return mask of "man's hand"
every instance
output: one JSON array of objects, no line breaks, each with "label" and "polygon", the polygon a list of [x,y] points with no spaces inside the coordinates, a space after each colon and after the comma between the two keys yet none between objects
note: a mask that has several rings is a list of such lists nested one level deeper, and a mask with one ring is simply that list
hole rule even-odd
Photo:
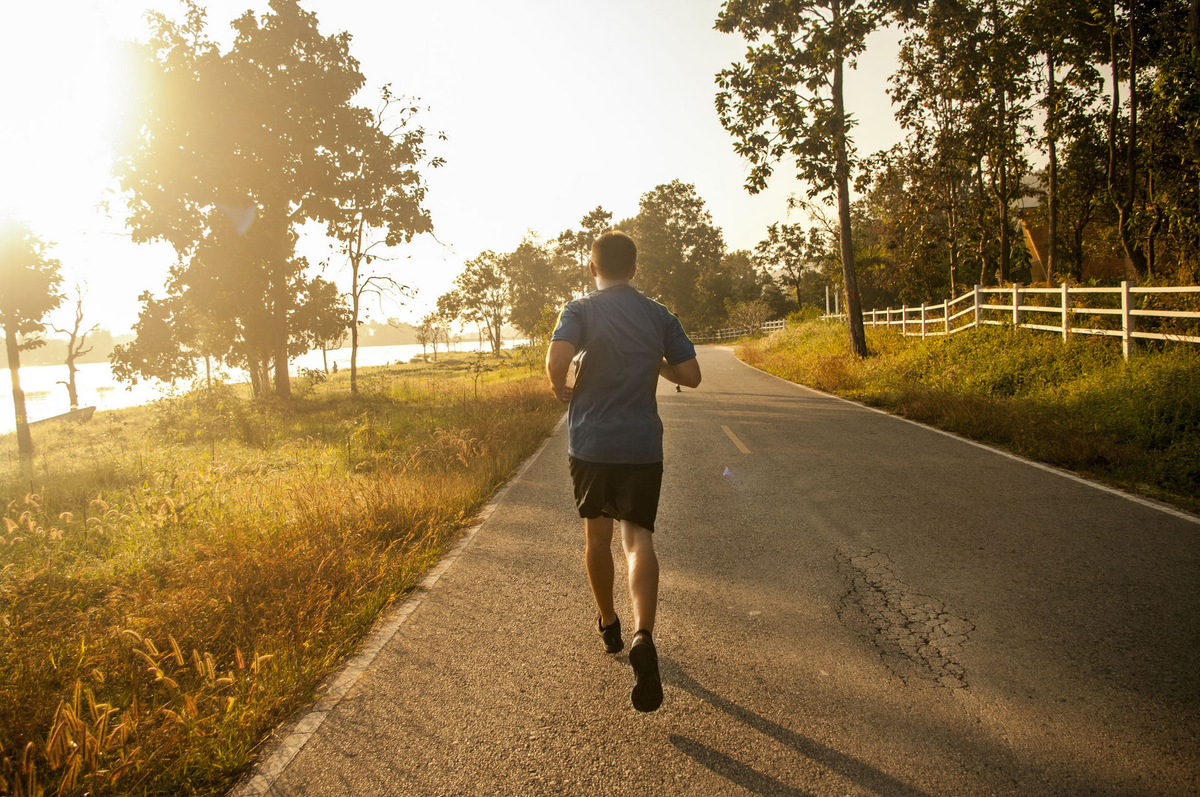
[{"label": "man's hand", "polygon": [[561,402],[568,403],[573,395],[573,388],[567,385],[567,377],[571,362],[576,352],[575,348],[571,343],[561,340],[555,340],[550,343],[548,350],[546,362],[546,370],[552,391]]}]

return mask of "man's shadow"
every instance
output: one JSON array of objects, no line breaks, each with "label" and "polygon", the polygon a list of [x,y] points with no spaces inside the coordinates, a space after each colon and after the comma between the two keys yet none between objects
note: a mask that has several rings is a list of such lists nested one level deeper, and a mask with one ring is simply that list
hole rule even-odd
[{"label": "man's shadow", "polygon": [[[864,789],[890,797],[930,797],[927,793],[877,769],[866,763],[771,721],[711,691],[689,676],[677,662],[662,658],[663,682],[676,686],[701,701],[706,703]],[[755,794],[811,797],[810,793],[783,783],[697,741],[672,733],[668,739],[679,750],[706,768]]]}]

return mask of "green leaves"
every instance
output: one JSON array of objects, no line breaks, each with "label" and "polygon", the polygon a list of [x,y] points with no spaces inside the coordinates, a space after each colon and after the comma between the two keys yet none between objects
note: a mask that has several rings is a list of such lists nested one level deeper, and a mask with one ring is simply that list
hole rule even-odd
[{"label": "green leaves", "polygon": [[864,49],[866,36],[878,26],[882,13],[866,2],[831,0],[731,0],[725,3],[714,27],[721,31],[741,34],[750,43],[743,63],[734,64],[717,74],[716,108],[722,125],[733,135],[735,151],[751,165],[744,187],[753,195],[765,189],[777,164],[790,156],[810,198],[834,191],[840,141],[851,164],[854,151],[846,136],[854,120],[840,110],[834,96],[834,72],[845,60],[853,61]]},{"label": "green leaves", "polygon": [[27,224],[8,218],[0,218],[0,287],[0,324],[6,335],[24,335],[40,332],[44,329],[42,321],[48,313],[59,305],[63,298],[61,291],[60,261],[49,256],[49,245],[33,233]]}]

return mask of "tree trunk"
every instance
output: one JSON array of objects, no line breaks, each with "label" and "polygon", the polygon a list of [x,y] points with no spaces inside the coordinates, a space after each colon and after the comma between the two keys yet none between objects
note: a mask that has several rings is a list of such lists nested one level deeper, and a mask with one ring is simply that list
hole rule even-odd
[{"label": "tree trunk", "polygon": [[261,382],[261,373],[259,363],[256,355],[249,355],[247,364],[254,398],[260,398],[263,394],[263,386]]},{"label": "tree trunk", "polygon": [[364,220],[360,217],[355,239],[350,250],[350,261],[352,272],[351,294],[352,301],[351,346],[350,379],[352,396],[358,394],[357,375],[357,355],[361,292],[359,285],[359,273],[363,257],[362,250]]},{"label": "tree trunk", "polygon": [[1191,45],[1192,53],[1194,57],[1200,57],[1200,0],[1191,0],[1189,13],[1188,28]]},{"label": "tree trunk", "polygon": [[69,397],[70,409],[73,410],[78,409],[78,397],[76,375],[78,370],[74,363],[75,355],[70,347],[66,363],[69,371],[67,387]]},{"label": "tree trunk", "polygon": [[26,412],[25,395],[21,387],[19,374],[20,358],[16,332],[12,324],[5,324],[5,342],[11,381],[19,455],[22,465],[26,467],[31,464],[34,449]]},{"label": "tree trunk", "polygon": [[1129,34],[1129,61],[1130,107],[1129,129],[1125,161],[1127,173],[1124,195],[1117,188],[1116,164],[1117,160],[1116,125],[1119,109],[1119,64],[1117,54],[1115,5],[1113,5],[1114,26],[1110,31],[1110,57],[1112,64],[1112,101],[1110,109],[1108,190],[1118,214],[1119,231],[1124,248],[1138,275],[1144,274],[1147,268],[1146,259],[1133,228],[1133,207],[1136,188],[1137,107],[1136,71],[1136,28],[1132,5],[1130,9],[1128,26]]},{"label": "tree trunk", "polygon": [[[840,235],[840,247],[846,295],[846,305],[850,350],[853,355],[863,357],[868,355],[860,300],[857,290],[855,270],[848,182],[849,172],[843,92],[843,57],[840,38],[835,41],[835,59],[832,90],[832,97],[834,117],[833,142],[836,163],[835,169]],[[832,0],[831,9],[834,30],[839,32],[835,36],[840,36],[840,0]]]},{"label": "tree trunk", "polygon": [[956,277],[958,270],[959,253],[958,234],[958,190],[953,176],[949,179],[947,208],[948,214],[948,235],[950,247],[950,288],[952,297],[957,294],[956,285]]},{"label": "tree trunk", "polygon": [[980,264],[980,273],[979,284],[984,286],[988,285],[988,266],[987,247],[988,239],[986,223],[986,209],[985,190],[983,176],[982,155],[976,159],[977,185],[977,220],[979,228],[979,240],[978,249]]},{"label": "tree trunk", "polygon": [[287,294],[286,281],[278,276],[275,289],[273,360],[274,372],[274,394],[281,399],[291,399],[289,370],[288,339],[288,312],[290,303]]},{"label": "tree trunk", "polygon": [[[1007,153],[1000,151],[998,169],[999,185],[998,189],[999,201],[1000,227],[1000,257],[998,277],[998,284],[1006,284],[1009,278],[1010,248],[1008,176],[1007,169]],[[1000,108],[999,113],[1002,131],[1005,123],[1006,111],[1006,91],[1001,90]]]},{"label": "tree trunk", "polygon": [[1048,85],[1047,132],[1048,154],[1048,243],[1045,273],[1047,282],[1052,282],[1052,275],[1059,272],[1057,249],[1058,219],[1057,172],[1057,152],[1058,120],[1057,93],[1054,54],[1049,48],[1046,53]]}]

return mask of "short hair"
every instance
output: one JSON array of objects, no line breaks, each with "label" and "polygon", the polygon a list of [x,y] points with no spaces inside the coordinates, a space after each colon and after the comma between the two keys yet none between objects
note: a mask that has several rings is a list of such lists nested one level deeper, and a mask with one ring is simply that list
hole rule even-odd
[{"label": "short hair", "polygon": [[632,276],[636,268],[637,254],[636,244],[630,236],[620,230],[610,230],[597,237],[592,246],[592,251],[598,270],[602,276],[612,279],[624,279]]}]

